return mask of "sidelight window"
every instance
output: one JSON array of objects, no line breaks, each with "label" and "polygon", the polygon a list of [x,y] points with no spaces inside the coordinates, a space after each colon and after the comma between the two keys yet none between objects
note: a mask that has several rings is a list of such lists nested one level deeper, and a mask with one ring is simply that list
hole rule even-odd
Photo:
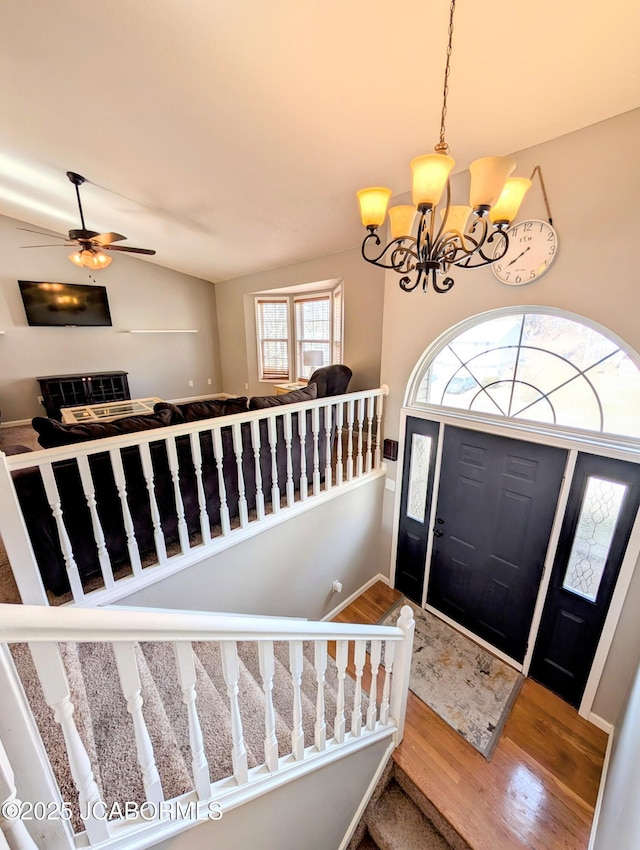
[{"label": "sidelight window", "polygon": [[415,433],[412,436],[410,469],[408,481],[407,516],[424,524],[428,490],[430,465],[432,445],[432,437],[421,434]]}]

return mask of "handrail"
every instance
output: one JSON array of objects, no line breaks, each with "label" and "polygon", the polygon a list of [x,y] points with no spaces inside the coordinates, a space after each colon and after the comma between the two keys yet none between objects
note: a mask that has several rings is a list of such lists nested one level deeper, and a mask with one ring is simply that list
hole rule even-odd
[{"label": "handrail", "polygon": [[236,424],[249,423],[255,420],[275,418],[284,414],[336,405],[340,403],[353,403],[370,398],[389,395],[389,387],[382,384],[379,388],[319,398],[311,401],[245,411],[235,414],[187,423],[183,423],[111,437],[76,443],[69,446],[58,447],[5,456],[7,467],[12,471],[33,467],[46,458],[47,463],[77,458],[78,452],[90,454],[156,442],[169,437],[188,435],[209,429],[213,424],[223,427],[230,427]]},{"label": "handrail", "polygon": [[164,613],[139,611],[95,608],[91,609],[68,607],[1,604],[0,609],[0,642],[89,642],[160,641],[253,640],[257,641],[326,639],[337,640],[382,640],[401,641],[405,635],[400,628],[394,627],[288,620],[271,617],[258,618],[212,614],[205,612]]}]

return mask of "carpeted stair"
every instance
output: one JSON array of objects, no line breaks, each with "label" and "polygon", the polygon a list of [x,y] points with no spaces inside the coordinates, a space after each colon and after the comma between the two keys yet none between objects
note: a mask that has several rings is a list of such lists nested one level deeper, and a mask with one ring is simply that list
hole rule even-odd
[{"label": "carpeted stair", "polygon": [[377,786],[349,845],[348,850],[472,850],[469,846],[403,772],[391,760]]},{"label": "carpeted stair", "polygon": [[[76,725],[90,757],[101,799],[107,803],[133,801],[142,803],[145,798],[132,723],[120,685],[114,654],[110,643],[69,643],[60,645],[70,686]],[[137,643],[135,649],[142,689],[143,710],[166,800],[193,790],[187,712],[182,697],[171,643]],[[196,672],[197,707],[212,782],[233,775],[231,757],[232,749],[230,703],[223,677],[219,642],[193,643]],[[10,649],[64,798],[72,804],[74,815],[72,822],[76,832],[84,828],[78,814],[77,794],[70,773],[61,731],[46,703],[27,645],[15,643]],[[240,666],[239,701],[249,768],[264,764],[264,701],[257,643],[238,642]],[[288,755],[292,749],[293,687],[289,670],[289,643],[276,642],[273,695],[279,755]],[[303,726],[305,747],[313,745],[317,689],[313,644],[305,641],[302,685]],[[337,671],[333,659],[329,658],[325,679],[325,716],[328,740],[333,736],[337,688]],[[345,710],[349,731],[355,682],[347,676]],[[369,700],[362,694],[363,726]]]}]

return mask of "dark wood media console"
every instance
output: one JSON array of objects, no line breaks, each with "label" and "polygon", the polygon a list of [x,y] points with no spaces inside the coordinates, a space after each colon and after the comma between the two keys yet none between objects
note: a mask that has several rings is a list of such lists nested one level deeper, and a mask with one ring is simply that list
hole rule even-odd
[{"label": "dark wood media console", "polygon": [[46,376],[37,378],[41,391],[47,415],[52,418],[61,420],[61,408],[78,405],[104,403],[131,399],[128,382],[128,373],[123,371],[107,372]]}]

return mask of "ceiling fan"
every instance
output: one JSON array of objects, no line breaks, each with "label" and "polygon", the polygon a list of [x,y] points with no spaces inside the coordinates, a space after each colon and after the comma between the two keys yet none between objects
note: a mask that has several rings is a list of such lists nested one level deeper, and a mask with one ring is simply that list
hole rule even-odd
[{"label": "ceiling fan", "polygon": [[[73,229],[68,232],[68,238],[46,234],[26,228],[17,228],[21,230],[53,238],[58,238],[63,240],[61,247],[68,246],[76,246],[76,250],[69,255],[69,259],[78,266],[94,269],[106,268],[113,259],[103,251],[113,251],[147,255],[153,255],[157,252],[151,249],[139,248],[113,244],[127,239],[123,235],[111,232],[101,234],[86,228],[80,196],[79,188],[85,181],[84,177],[74,172],[68,171],[66,175],[75,188],[82,228],[78,229]],[[55,243],[47,245],[41,245],[21,246],[26,248],[55,247],[59,246]]]}]

